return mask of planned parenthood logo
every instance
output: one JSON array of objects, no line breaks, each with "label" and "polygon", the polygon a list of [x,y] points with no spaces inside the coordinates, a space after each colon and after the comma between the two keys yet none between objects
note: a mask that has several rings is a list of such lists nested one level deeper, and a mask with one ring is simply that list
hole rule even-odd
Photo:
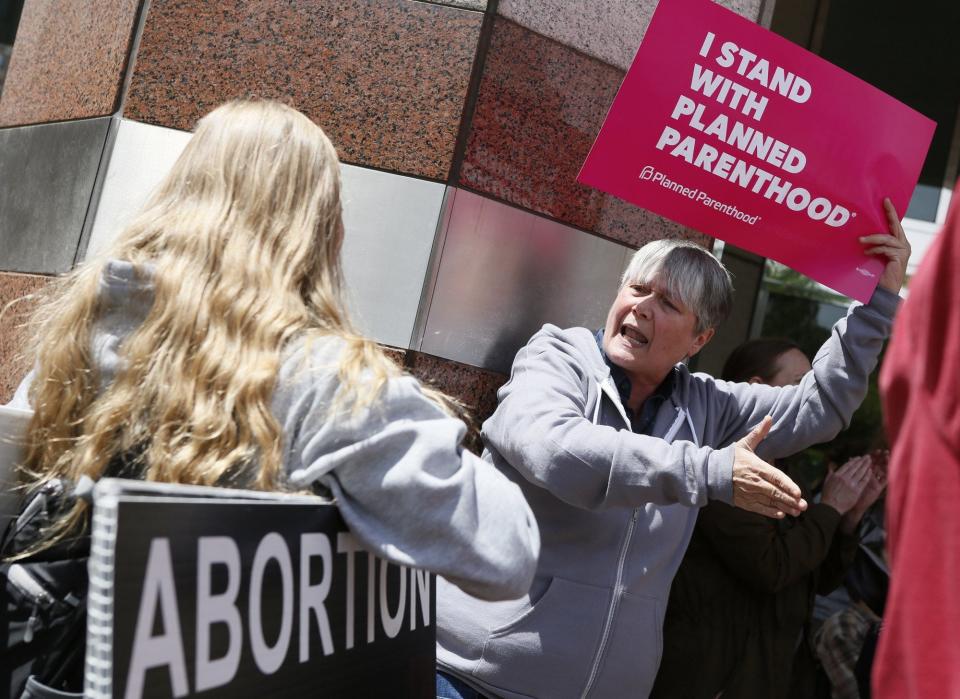
[{"label": "planned parenthood logo", "polygon": [[714,199],[703,189],[687,187],[677,181],[669,179],[664,173],[647,164],[642,170],[639,177],[641,181],[650,181],[679,195],[750,225],[754,225],[761,220],[761,216],[752,214],[739,210],[736,206]]}]

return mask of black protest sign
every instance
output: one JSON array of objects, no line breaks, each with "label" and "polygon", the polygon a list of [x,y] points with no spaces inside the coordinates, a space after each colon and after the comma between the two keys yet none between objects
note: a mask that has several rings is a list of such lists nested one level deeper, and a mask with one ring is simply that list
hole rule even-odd
[{"label": "black protest sign", "polygon": [[427,572],[390,564],[361,549],[344,524],[335,506],[294,503],[127,497],[120,500],[116,515],[111,692],[114,697],[167,697],[171,696],[250,697],[315,694],[326,697],[434,697],[435,583]]}]

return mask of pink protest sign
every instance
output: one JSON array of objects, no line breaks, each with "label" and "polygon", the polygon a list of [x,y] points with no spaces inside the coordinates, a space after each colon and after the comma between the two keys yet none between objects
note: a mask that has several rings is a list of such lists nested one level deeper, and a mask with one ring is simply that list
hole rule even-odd
[{"label": "pink protest sign", "polygon": [[882,92],[803,49],[708,0],[661,0],[641,45],[577,180],[708,234],[783,263],[840,292],[865,302],[870,298],[884,263],[864,253],[858,236],[888,230],[882,208],[882,197],[889,196],[899,212],[905,212],[933,134],[935,123]]}]

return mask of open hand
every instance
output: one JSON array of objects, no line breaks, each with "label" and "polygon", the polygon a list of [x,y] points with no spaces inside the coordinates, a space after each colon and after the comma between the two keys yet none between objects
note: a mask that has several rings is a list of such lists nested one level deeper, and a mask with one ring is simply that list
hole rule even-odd
[{"label": "open hand", "polygon": [[785,514],[798,515],[807,507],[806,501],[802,499],[800,488],[781,471],[756,456],[755,449],[766,436],[772,424],[772,417],[766,416],[762,422],[736,444],[733,468],[733,503],[736,507],[774,518],[783,518]]},{"label": "open hand", "polygon": [[887,262],[877,285],[896,294],[900,292],[906,273],[907,265],[911,252],[911,248],[901,224],[900,219],[892,203],[889,198],[884,198],[883,207],[887,218],[889,234],[883,233],[874,234],[860,237],[859,241],[867,246],[864,251],[866,254],[886,257]]}]

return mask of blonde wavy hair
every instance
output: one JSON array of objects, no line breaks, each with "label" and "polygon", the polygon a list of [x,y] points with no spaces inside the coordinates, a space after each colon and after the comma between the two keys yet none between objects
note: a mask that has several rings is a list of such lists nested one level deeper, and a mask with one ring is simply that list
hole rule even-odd
[{"label": "blonde wavy hair", "polygon": [[[60,280],[44,299],[35,316],[37,365],[29,396],[34,407],[21,479],[27,486],[56,477],[99,479],[113,459],[133,455],[139,474],[149,480],[208,485],[230,485],[267,490],[284,488],[281,427],[271,412],[271,401],[283,353],[291,340],[332,335],[342,340],[337,401],[355,411],[371,404],[398,368],[375,343],[354,332],[343,306],[340,252],[343,238],[339,165],[335,149],[320,127],[291,107],[269,101],[236,101],[222,105],[202,119],[180,158],[144,208],[109,249]],[[153,284],[155,297],[145,319],[120,345],[123,366],[109,385],[102,385],[91,349],[92,328],[99,314],[101,276],[109,259],[125,260]],[[58,527],[65,532],[79,521],[82,505],[77,505]]]}]

